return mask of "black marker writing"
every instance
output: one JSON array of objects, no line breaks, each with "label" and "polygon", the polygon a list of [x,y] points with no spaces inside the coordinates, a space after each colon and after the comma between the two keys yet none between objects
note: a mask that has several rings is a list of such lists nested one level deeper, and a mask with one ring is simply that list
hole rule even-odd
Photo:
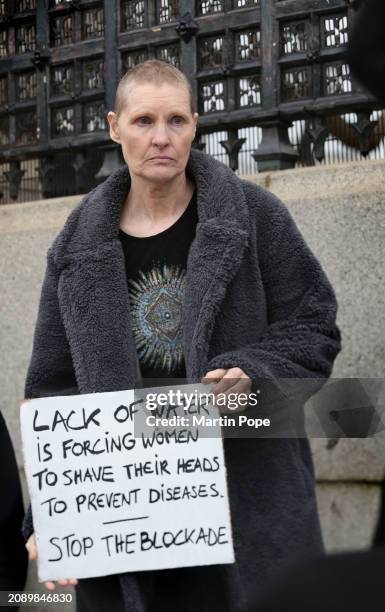
[{"label": "black marker writing", "polygon": [[94,545],[93,539],[88,536],[80,538],[75,538],[75,534],[73,533],[61,538],[53,537],[49,539],[50,544],[56,548],[58,557],[54,558],[49,558],[48,560],[53,562],[61,560],[64,556],[71,557],[78,557],[82,555],[86,556],[88,552]]},{"label": "black marker writing", "polygon": [[81,412],[79,410],[75,411],[75,410],[70,411],[68,415],[63,416],[58,409],[54,413],[52,423],[38,425],[37,420],[38,422],[39,411],[35,410],[33,421],[33,431],[42,431],[49,430],[54,431],[57,427],[62,426],[67,432],[70,430],[77,430],[88,429],[91,423],[99,427],[100,423],[96,418],[96,415],[100,413],[101,409],[95,409],[91,414],[87,416],[84,407]]}]

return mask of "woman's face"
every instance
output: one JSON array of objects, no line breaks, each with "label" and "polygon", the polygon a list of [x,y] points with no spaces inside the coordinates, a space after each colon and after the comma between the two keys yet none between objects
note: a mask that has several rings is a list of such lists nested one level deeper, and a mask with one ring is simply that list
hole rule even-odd
[{"label": "woman's face", "polygon": [[181,85],[175,85],[165,83],[159,86],[152,84],[132,84],[126,93],[127,101],[118,117],[114,112],[108,112],[108,119],[110,126],[110,135],[113,141],[121,143],[123,155],[131,174],[153,182],[162,182],[171,180],[184,171],[188,160],[191,144],[194,138],[198,114],[191,115],[189,96],[187,89]]}]

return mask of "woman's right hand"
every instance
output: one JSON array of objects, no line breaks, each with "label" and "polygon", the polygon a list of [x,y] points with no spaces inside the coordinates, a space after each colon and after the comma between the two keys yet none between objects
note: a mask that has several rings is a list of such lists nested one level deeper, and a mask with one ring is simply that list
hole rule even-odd
[{"label": "woman's right hand", "polygon": [[[29,538],[26,544],[27,552],[28,550],[29,560],[37,560],[37,550],[35,534],[33,533]],[[59,585],[63,586],[67,586],[71,585],[75,586],[77,583],[77,579],[61,579],[57,581]],[[48,590],[53,591],[56,585],[54,581],[48,581],[43,584]]]}]

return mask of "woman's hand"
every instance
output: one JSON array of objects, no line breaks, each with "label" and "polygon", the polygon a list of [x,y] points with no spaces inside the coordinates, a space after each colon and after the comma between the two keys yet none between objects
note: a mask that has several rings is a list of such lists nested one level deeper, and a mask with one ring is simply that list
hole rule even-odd
[{"label": "woman's hand", "polygon": [[[29,560],[37,560],[37,550],[35,534],[33,533],[29,538],[26,544],[27,552],[28,550]],[[77,579],[58,579],[58,584],[62,586],[77,585]],[[51,581],[44,582],[44,584],[47,589],[51,591],[55,590],[55,582]]]},{"label": "woman's hand", "polygon": [[[240,368],[236,367],[237,368],[223,369],[218,369],[210,371],[203,377],[201,382],[205,384],[214,382],[218,382],[213,387],[211,392],[216,396],[219,394],[224,394],[227,396],[230,394],[244,394],[249,395],[252,387],[252,382],[249,376]],[[229,413],[242,410],[246,407],[245,402],[234,408],[228,408],[227,406],[219,405],[221,412]]]}]

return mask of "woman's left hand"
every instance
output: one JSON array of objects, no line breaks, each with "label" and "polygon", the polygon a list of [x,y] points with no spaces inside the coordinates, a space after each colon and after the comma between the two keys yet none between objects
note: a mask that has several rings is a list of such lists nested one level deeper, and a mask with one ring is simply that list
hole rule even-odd
[{"label": "woman's left hand", "polygon": [[[205,384],[217,382],[214,386],[211,391],[214,395],[223,394],[227,395],[232,394],[248,394],[251,392],[252,384],[251,378],[241,369],[237,367],[233,368],[227,369],[218,369],[207,372],[201,382]],[[246,407],[244,404],[236,408],[228,409],[224,406],[220,406],[222,412],[232,412],[242,410]]]}]

